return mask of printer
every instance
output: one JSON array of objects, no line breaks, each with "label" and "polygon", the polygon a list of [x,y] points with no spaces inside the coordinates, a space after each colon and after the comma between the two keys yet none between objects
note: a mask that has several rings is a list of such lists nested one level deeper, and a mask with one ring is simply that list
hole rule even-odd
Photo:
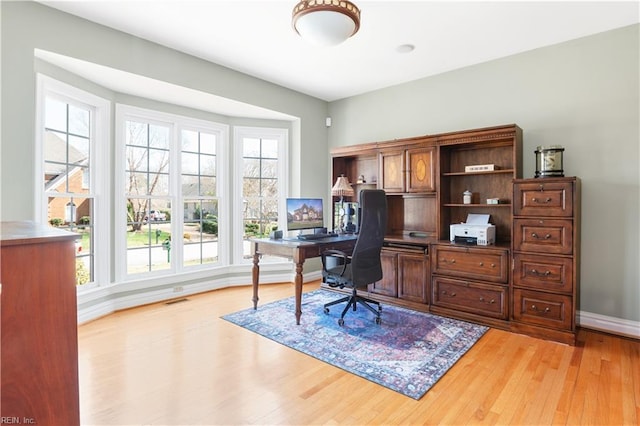
[{"label": "printer", "polygon": [[495,243],[495,226],[489,223],[490,214],[468,214],[466,223],[454,224],[450,224],[450,240],[451,242],[475,245],[491,245]]}]

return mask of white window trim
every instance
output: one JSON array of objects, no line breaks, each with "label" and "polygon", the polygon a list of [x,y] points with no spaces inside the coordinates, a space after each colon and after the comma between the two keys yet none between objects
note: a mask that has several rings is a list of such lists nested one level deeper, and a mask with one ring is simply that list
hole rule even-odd
[{"label": "white window trim", "polygon": [[37,96],[35,143],[35,167],[34,192],[36,199],[34,204],[35,208],[34,217],[43,222],[47,223],[47,201],[42,180],[43,172],[44,151],[43,140],[44,118],[43,114],[46,97],[51,96],[62,100],[68,103],[77,104],[89,108],[92,112],[91,131],[91,139],[90,178],[94,190],[90,194],[94,199],[93,226],[94,281],[77,287],[79,293],[109,283],[110,259],[110,202],[109,198],[110,190],[108,174],[111,170],[109,149],[111,139],[110,134],[111,102],[95,95],[64,83],[37,72],[36,78]]},{"label": "white window trim", "polygon": [[[210,131],[221,135],[217,151],[217,164],[218,176],[225,176],[227,172],[225,166],[228,162],[227,151],[229,127],[223,124],[122,104],[116,104],[116,118],[115,122],[116,134],[116,154],[114,174],[115,189],[115,256],[116,282],[121,283],[143,280],[155,277],[164,277],[176,274],[189,273],[199,270],[212,269],[228,265],[229,258],[226,241],[230,239],[228,227],[223,226],[219,229],[218,264],[183,268],[182,243],[179,239],[172,242],[179,247],[173,246],[170,267],[166,269],[135,274],[128,274],[126,264],[127,249],[126,244],[126,235],[120,231],[127,228],[125,215],[121,214],[127,208],[121,191],[125,186],[125,176],[124,171],[126,166],[124,124],[126,120],[140,120],[170,127],[170,155],[171,159],[169,172],[170,186],[170,193],[166,198],[170,199],[172,208],[171,235],[180,235],[182,231],[183,209],[179,177],[181,172],[179,138],[181,129],[196,129],[202,131]],[[231,216],[225,215],[226,193],[221,181],[217,179],[217,189],[219,204],[219,223]]]},{"label": "white window trim", "polygon": [[[228,192],[226,189],[228,185],[222,177],[229,176],[228,164],[229,126],[223,124],[199,120],[187,117],[180,117],[180,121],[177,127],[177,135],[179,136],[183,130],[188,130],[202,132],[209,132],[218,135],[218,143],[216,147],[216,197],[218,201],[218,223],[225,224],[232,216],[227,213],[228,209],[224,207],[229,204]],[[231,232],[230,227],[226,226],[218,227],[218,261],[214,266],[216,267],[229,265],[230,254],[229,243],[231,236]],[[212,265],[201,265],[199,266],[192,266],[184,270],[192,271],[200,269],[211,269]],[[177,206],[181,222],[184,217],[184,205],[181,201]],[[178,187],[177,198],[182,200],[182,188]],[[179,265],[183,265],[183,260],[181,257]],[[175,153],[181,152],[179,146]],[[178,162],[178,168],[182,164]]]},{"label": "white window trim", "polygon": [[[233,200],[233,211],[239,212],[243,212],[242,199],[243,201],[242,190],[243,153],[241,143],[244,138],[257,138],[259,139],[270,138],[278,140],[279,160],[284,166],[278,168],[278,186],[280,197],[278,205],[278,229],[286,229],[286,197],[288,196],[289,168],[288,155],[289,157],[289,134],[288,129],[284,128],[250,127],[246,126],[234,126],[233,148],[234,166],[233,193],[238,195]],[[252,263],[251,259],[243,259],[243,243],[242,239],[234,238],[232,262],[238,265]],[[233,237],[244,236],[243,219],[242,215],[232,215],[234,221],[232,225],[234,230]]]}]

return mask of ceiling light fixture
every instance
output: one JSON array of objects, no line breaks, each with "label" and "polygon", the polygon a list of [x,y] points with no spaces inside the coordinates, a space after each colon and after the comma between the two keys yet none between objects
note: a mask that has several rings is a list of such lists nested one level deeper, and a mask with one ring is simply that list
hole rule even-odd
[{"label": "ceiling light fixture", "polygon": [[313,44],[321,46],[331,46],[340,44],[356,33],[360,26],[360,11],[356,5],[346,0],[302,0],[294,7],[292,15],[292,23],[294,28],[299,35]]}]

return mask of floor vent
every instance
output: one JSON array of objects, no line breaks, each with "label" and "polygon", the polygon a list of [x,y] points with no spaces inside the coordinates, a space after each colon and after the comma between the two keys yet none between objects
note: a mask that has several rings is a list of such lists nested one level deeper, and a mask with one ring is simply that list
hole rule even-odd
[{"label": "floor vent", "polygon": [[186,298],[181,298],[179,299],[175,299],[165,302],[166,305],[170,305],[182,302],[185,302],[189,300]]}]

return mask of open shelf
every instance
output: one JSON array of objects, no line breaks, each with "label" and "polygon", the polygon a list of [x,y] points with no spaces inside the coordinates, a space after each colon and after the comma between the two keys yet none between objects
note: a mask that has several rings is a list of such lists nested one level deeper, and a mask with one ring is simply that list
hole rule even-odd
[{"label": "open shelf", "polygon": [[504,207],[511,208],[512,204],[511,203],[489,204],[478,204],[480,203],[470,204],[448,203],[443,204],[444,207],[452,207],[475,208],[483,208],[487,207],[494,208],[502,208]]},{"label": "open shelf", "polygon": [[492,171],[470,172],[451,172],[441,173],[441,176],[460,176],[481,175],[504,174],[509,174],[514,175],[514,169],[500,169]]}]

